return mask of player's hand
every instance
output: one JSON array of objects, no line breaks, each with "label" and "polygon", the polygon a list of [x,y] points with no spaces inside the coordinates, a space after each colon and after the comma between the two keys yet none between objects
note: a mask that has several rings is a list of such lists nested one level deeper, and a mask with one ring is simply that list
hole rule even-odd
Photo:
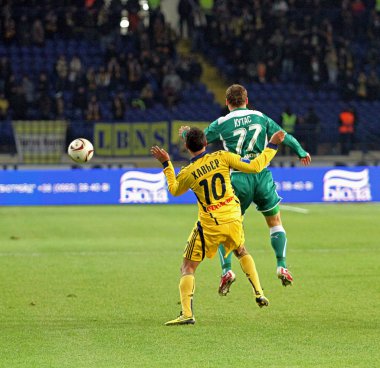
[{"label": "player's hand", "polygon": [[301,162],[303,166],[309,166],[311,162],[311,157],[309,153],[306,153],[308,154],[304,157],[300,158],[300,162]]},{"label": "player's hand", "polygon": [[181,138],[183,138],[182,134],[183,134],[184,131],[189,131],[190,129],[190,127],[188,126],[181,126],[178,133]]},{"label": "player's hand", "polygon": [[151,151],[151,153],[158,161],[162,163],[170,160],[170,156],[169,155],[164,149],[157,146],[153,146],[150,151]]},{"label": "player's hand", "polygon": [[277,145],[278,145],[283,142],[284,139],[286,134],[284,131],[280,130],[276,132],[272,135],[272,136],[269,142],[270,143]]}]

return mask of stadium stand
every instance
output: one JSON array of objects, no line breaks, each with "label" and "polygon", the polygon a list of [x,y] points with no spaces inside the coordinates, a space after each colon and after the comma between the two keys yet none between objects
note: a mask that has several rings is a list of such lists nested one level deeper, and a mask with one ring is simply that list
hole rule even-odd
[{"label": "stadium stand", "polygon": [[[214,95],[200,80],[202,66],[195,55],[179,55],[177,45],[180,37],[167,23],[160,7],[143,10],[139,0],[119,1],[85,1],[81,3],[72,0],[44,1],[6,0],[3,5],[0,20],[2,33],[0,45],[0,88],[1,152],[7,152],[14,147],[11,119],[65,119],[80,130],[95,121],[110,121],[145,122],[177,119],[197,121],[211,121],[221,114],[221,107],[215,102]],[[179,3],[189,10],[181,13],[181,22],[187,26],[187,33],[191,40],[191,51],[204,55],[217,67],[227,83],[240,82],[246,86],[253,106],[277,120],[288,105],[299,118],[295,135],[301,137],[308,128],[304,123],[309,109],[313,108],[320,122],[317,134],[318,141],[331,147],[326,153],[337,153],[332,149],[339,138],[338,127],[338,114],[349,105],[357,112],[356,149],[373,149],[378,146],[380,131],[378,120],[380,109],[380,7],[377,1],[365,0],[262,0],[215,0],[212,9],[201,8],[204,1],[183,1]],[[129,25],[127,34],[121,32],[120,15]]]},{"label": "stadium stand", "polygon": [[[129,22],[128,34],[120,34],[120,14],[124,14],[121,2],[88,1],[79,6],[77,1],[60,1],[52,3],[48,1],[33,1],[29,2],[13,0],[3,7],[1,22],[3,32],[0,47],[0,119],[8,121],[8,126],[2,123],[4,132],[2,139],[7,143],[13,139],[9,121],[13,119],[42,120],[63,118],[83,126],[83,121],[112,121],[147,122],[180,118],[186,120],[211,120],[220,113],[220,106],[214,102],[213,94],[200,82],[201,67],[195,57],[180,57],[176,51],[177,36],[165,21],[163,13],[158,10],[143,14],[139,1],[128,1],[126,8]],[[5,144],[5,149],[9,149],[9,144]]]},{"label": "stadium stand", "polygon": [[377,118],[380,110],[380,56],[379,52],[380,32],[380,7],[378,2],[357,0],[353,1],[338,0],[318,1],[277,0],[257,1],[231,0],[227,1],[215,1],[213,11],[207,15],[206,42],[199,45],[210,60],[214,62],[229,82],[239,82],[247,86],[253,105],[276,119],[288,104],[301,119],[312,105],[321,120],[320,142],[336,142],[338,138],[337,118],[341,110],[349,104],[355,110],[360,122],[358,134],[365,144],[368,133],[380,135],[380,125]]}]

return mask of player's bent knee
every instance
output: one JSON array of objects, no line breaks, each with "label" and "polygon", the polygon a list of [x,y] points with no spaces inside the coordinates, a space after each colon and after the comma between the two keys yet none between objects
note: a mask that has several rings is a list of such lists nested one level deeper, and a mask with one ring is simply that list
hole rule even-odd
[{"label": "player's bent knee", "polygon": [[282,224],[280,213],[277,213],[277,214],[270,216],[265,216],[266,221],[269,227],[279,226],[283,225]]},{"label": "player's bent knee", "polygon": [[279,205],[276,205],[275,207],[267,211],[263,211],[262,213],[264,216],[267,223],[269,227],[278,226],[282,225],[280,211]]},{"label": "player's bent knee", "polygon": [[200,262],[197,262],[189,260],[185,258],[184,257],[180,270],[182,275],[194,274],[197,267]]},{"label": "player's bent knee", "polygon": [[248,254],[248,253],[244,245],[241,245],[240,247],[235,250],[234,251],[235,256],[240,259],[242,257]]}]

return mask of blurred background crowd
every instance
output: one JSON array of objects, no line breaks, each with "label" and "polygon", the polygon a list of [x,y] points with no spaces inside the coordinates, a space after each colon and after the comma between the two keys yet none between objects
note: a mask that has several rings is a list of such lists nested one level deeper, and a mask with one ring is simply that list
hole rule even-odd
[{"label": "blurred background crowd", "polygon": [[243,82],[254,81],[258,83],[295,82],[308,84],[316,90],[321,88],[336,89],[347,100],[355,98],[370,100],[379,99],[380,45],[380,2],[357,0],[316,0],[304,1],[290,0],[266,1],[256,0],[250,1],[233,0],[229,1],[216,1],[212,15],[202,26],[206,29],[206,42],[195,42],[196,46],[216,59],[224,68],[226,74]]},{"label": "blurred background crowd", "polygon": [[[118,2],[89,1],[80,6],[77,1],[8,1],[2,9],[1,19],[2,41],[0,52],[0,69],[1,119],[11,117],[15,119],[83,119],[91,121],[125,119],[128,108],[147,109],[158,103],[169,108],[178,102],[180,90],[187,84],[195,83],[200,78],[201,66],[194,58],[178,58],[176,51],[177,35],[167,24],[161,11],[147,12],[141,17],[141,7],[138,1],[128,1],[124,7]],[[124,11],[127,15],[124,21],[128,22],[128,31],[124,36],[120,32],[120,16]]]},{"label": "blurred background crowd", "polygon": [[[316,140],[325,141],[341,139],[342,112],[349,111],[354,119],[354,129],[343,153],[349,151],[354,143],[354,133],[364,125],[368,134],[380,135],[378,117],[380,109],[380,0],[180,0],[177,5],[178,27],[169,25],[158,1],[124,0],[88,0],[84,1],[64,0],[46,1],[28,0],[2,0],[1,4],[0,25],[1,32],[0,55],[0,120],[39,119],[66,119],[74,121],[143,121],[169,119],[212,121],[224,112],[205,83],[201,83],[204,61],[216,66],[226,83],[238,82],[246,86],[253,106],[266,113],[299,137],[312,153],[317,153]],[[180,53],[179,46],[183,40],[188,40],[191,53]],[[333,125],[335,133],[331,135],[324,129]]]}]

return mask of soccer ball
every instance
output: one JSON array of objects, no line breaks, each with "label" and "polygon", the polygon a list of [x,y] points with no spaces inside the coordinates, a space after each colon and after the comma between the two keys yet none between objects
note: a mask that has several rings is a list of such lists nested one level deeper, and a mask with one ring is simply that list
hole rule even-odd
[{"label": "soccer ball", "polygon": [[86,139],[82,138],[78,138],[71,142],[68,148],[68,154],[72,160],[78,163],[85,163],[89,161],[93,157],[94,149],[92,143]]}]

